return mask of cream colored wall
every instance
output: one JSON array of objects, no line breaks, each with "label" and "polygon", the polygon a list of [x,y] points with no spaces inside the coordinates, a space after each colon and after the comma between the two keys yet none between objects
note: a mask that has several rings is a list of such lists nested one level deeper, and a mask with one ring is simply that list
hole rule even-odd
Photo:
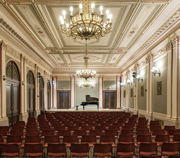
[{"label": "cream colored wall", "polygon": [[86,101],[86,95],[91,95],[89,96],[98,98],[98,85],[96,82],[95,87],[92,88],[90,87],[85,88],[87,87],[81,87],[77,84],[79,83],[77,81],[75,84],[75,104],[79,106],[80,106],[81,103]]},{"label": "cream colored wall", "polygon": [[68,81],[60,81],[60,79],[57,83],[57,90],[70,90],[70,84],[71,86],[70,80]]},{"label": "cream colored wall", "polygon": [[[18,60],[14,58],[9,56],[10,55],[6,55],[6,64],[7,66],[8,62],[12,60],[13,61],[17,64],[19,71],[20,69],[20,61],[18,61]],[[19,75],[20,75],[20,74],[19,73]]]},{"label": "cream colored wall", "polygon": [[[129,84],[129,93],[127,97],[129,98],[129,106],[130,108],[134,108],[134,84],[133,82],[130,86]],[[131,89],[133,89],[133,95],[131,97]]]},{"label": "cream colored wall", "polygon": [[[179,56],[179,58],[178,62],[179,60],[179,65],[178,78],[178,115],[180,118],[180,53]],[[180,49],[180,44],[179,46],[179,51]]]},{"label": "cream colored wall", "polygon": [[[167,55],[163,57],[164,58],[158,59],[158,60],[154,62],[154,66],[155,66],[160,69],[161,73],[159,77],[159,75],[154,75],[153,78],[153,112],[161,113],[163,114],[167,114],[167,98],[166,100],[167,96]],[[162,81],[162,95],[157,95],[157,82],[159,82]]]},{"label": "cream colored wall", "polygon": [[104,80],[103,83],[103,90],[116,90],[116,80]]},{"label": "cream colored wall", "polygon": [[[138,83],[139,88],[138,95],[138,108],[141,110],[146,110],[146,89],[147,91],[146,82],[147,78],[146,77],[146,67],[142,69],[140,69],[139,74],[143,77],[143,81],[139,80]],[[143,91],[144,94],[145,95],[141,96],[141,87],[144,86],[144,93]]]}]

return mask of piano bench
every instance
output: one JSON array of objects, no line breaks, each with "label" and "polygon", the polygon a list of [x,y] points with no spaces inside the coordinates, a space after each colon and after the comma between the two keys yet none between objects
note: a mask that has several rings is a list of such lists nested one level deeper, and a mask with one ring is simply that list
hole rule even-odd
[{"label": "piano bench", "polygon": [[78,107],[80,106],[76,106],[76,110],[78,110]]}]

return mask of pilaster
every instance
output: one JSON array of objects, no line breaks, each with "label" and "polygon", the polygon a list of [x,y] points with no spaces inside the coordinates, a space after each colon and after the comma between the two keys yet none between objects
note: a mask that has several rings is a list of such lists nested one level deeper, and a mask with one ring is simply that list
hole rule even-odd
[{"label": "pilaster", "polygon": [[151,115],[152,118],[153,110],[153,72],[152,74],[151,70],[153,66],[153,55],[150,56],[149,67],[149,104],[148,111],[149,115]]},{"label": "pilaster", "polygon": [[178,50],[180,49],[178,49],[179,43],[179,39],[177,36],[176,39],[172,41],[172,44],[173,48],[172,46],[173,56],[173,62],[172,64],[173,68],[172,72],[173,70],[172,75],[172,117],[173,119],[177,119],[178,117],[178,85],[177,87],[178,83],[178,66],[179,54]]},{"label": "pilaster", "polygon": [[7,44],[2,40],[0,40],[0,124],[3,125],[7,126],[8,124],[8,118],[6,116],[6,56]]},{"label": "pilaster", "polygon": [[48,110],[48,106],[47,103],[48,105],[47,100],[47,73],[48,72],[44,71],[44,109],[45,111]]},{"label": "pilaster", "polygon": [[1,39],[0,44],[0,73],[1,71],[0,76],[1,74],[0,78],[1,94],[1,106],[0,104],[1,108],[0,108],[1,110],[1,114],[0,112],[1,118],[6,117],[6,61],[5,63],[6,59],[6,54],[7,44],[3,41]]},{"label": "pilaster", "polygon": [[116,108],[120,108],[120,77],[118,76],[116,76],[116,86],[117,94],[116,92],[117,96],[117,104]]},{"label": "pilaster", "polygon": [[169,42],[166,47],[167,55],[167,61],[168,59],[167,65],[168,63],[167,70],[167,117],[171,118],[172,116],[172,63],[173,61],[172,62],[173,57],[172,59],[173,54],[171,53],[173,53],[172,50],[172,44],[173,43]]},{"label": "pilaster", "polygon": [[24,113],[24,105],[25,107],[24,102],[24,72],[23,61],[23,57],[21,53],[20,56],[20,77],[21,75],[20,80],[20,108],[21,106],[20,111],[20,115],[23,115]]},{"label": "pilaster", "polygon": [[98,78],[98,86],[99,100],[99,108],[103,108],[103,78],[104,77],[100,76]]},{"label": "pilaster", "polygon": [[74,108],[75,106],[75,76],[71,76],[70,80],[71,82],[71,108]]},{"label": "pilaster", "polygon": [[129,110],[129,88],[130,84],[127,82],[129,78],[128,79],[129,71],[127,71],[126,74],[126,88],[125,86],[126,90],[126,96],[125,94],[126,98],[126,109]]}]

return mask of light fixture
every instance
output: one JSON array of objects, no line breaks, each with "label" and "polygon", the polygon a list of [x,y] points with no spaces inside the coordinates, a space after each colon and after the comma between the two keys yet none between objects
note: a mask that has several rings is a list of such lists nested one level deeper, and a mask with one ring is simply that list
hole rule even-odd
[{"label": "light fixture", "polygon": [[84,58],[84,69],[76,71],[78,77],[83,78],[85,78],[86,81],[89,77],[90,78],[97,76],[96,75],[96,71],[94,70],[88,69],[88,59],[89,59],[87,55],[87,39],[85,45],[86,50],[86,54]]},{"label": "light fixture", "polygon": [[60,16],[59,18],[61,22],[61,31],[67,35],[68,37],[72,36],[75,40],[77,38],[81,39],[85,39],[98,38],[101,36],[103,37],[104,36],[110,32],[112,24],[111,20],[112,18],[112,14],[109,13],[109,10],[106,10],[106,20],[104,20],[103,9],[103,7],[101,6],[99,7],[100,13],[100,15],[95,14],[94,12],[95,4],[90,2],[87,0],[80,0],[79,8],[79,12],[77,15],[73,15],[73,12],[74,10],[72,6],[70,8],[70,19],[69,24],[66,18],[66,12],[64,9],[62,12],[63,16]]},{"label": "light fixture", "polygon": [[139,75],[136,76],[136,77],[139,82],[140,79],[143,83],[143,77]]},{"label": "light fixture", "polygon": [[3,81],[5,81],[6,80],[6,76],[4,74],[3,76]]},{"label": "light fixture", "polygon": [[91,87],[92,88],[96,86],[91,82],[89,82],[86,78],[85,81],[81,84],[80,85],[80,89],[82,86],[88,88],[86,87]]},{"label": "light fixture", "polygon": [[128,78],[127,83],[130,84],[131,84],[131,82]]},{"label": "light fixture", "polygon": [[155,74],[154,75],[158,74],[160,76],[161,73],[159,68],[155,67],[152,67],[151,72]]}]

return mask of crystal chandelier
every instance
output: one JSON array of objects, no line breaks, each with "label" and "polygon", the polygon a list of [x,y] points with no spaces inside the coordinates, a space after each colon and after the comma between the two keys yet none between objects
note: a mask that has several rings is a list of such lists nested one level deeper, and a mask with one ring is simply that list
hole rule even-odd
[{"label": "crystal chandelier", "polygon": [[89,77],[90,78],[97,76],[96,75],[96,71],[94,70],[88,69],[88,59],[89,59],[87,55],[87,39],[85,45],[86,50],[86,54],[84,58],[84,69],[76,71],[78,77],[83,78],[85,78],[86,81]]},{"label": "crystal chandelier", "polygon": [[112,14],[109,13],[109,10],[106,10],[106,20],[102,20],[104,19],[103,11],[103,7],[101,6],[99,7],[100,11],[100,15],[95,14],[94,12],[95,4],[90,2],[87,0],[81,0],[79,6],[79,12],[77,15],[73,15],[73,7],[70,7],[70,20],[68,24],[66,17],[66,12],[64,9],[62,12],[63,16],[60,16],[61,25],[61,31],[67,35],[68,37],[72,36],[75,40],[76,38],[83,39],[99,38],[100,36],[102,37],[109,33],[112,27],[112,21],[111,23]]},{"label": "crystal chandelier", "polygon": [[90,87],[93,88],[95,85],[87,80],[86,80],[79,86],[81,87],[82,86],[88,88],[86,87]]}]

